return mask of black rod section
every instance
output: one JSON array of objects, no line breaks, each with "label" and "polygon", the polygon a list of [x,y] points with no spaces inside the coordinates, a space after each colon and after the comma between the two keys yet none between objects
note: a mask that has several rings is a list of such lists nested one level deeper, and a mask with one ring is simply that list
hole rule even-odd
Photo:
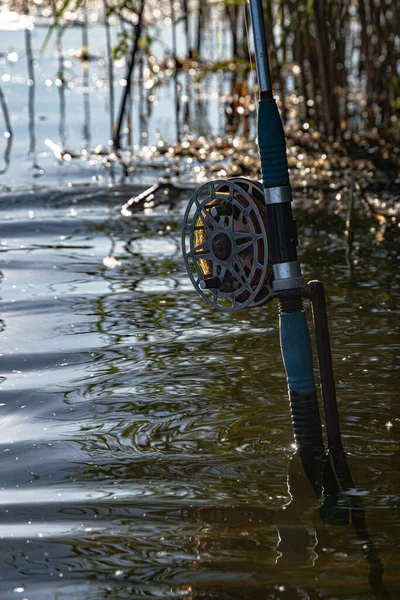
[{"label": "black rod section", "polygon": [[338,411],[330,342],[329,328],[323,283],[319,281],[312,281],[308,284],[311,294],[312,305],[317,351],[319,364],[323,403],[325,416],[328,445],[330,449],[341,449],[342,445]]},{"label": "black rod section", "polygon": [[257,75],[260,92],[270,92],[272,89],[268,55],[266,38],[263,11],[262,0],[250,0],[250,8],[253,31],[255,50],[257,73]]}]

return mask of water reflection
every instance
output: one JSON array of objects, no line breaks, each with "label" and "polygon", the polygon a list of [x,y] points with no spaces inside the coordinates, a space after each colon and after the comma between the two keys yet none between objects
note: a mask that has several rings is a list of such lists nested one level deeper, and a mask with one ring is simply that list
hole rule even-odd
[{"label": "water reflection", "polygon": [[[0,550],[3,599],[16,597],[13,588],[22,586],[28,599],[80,599],[157,597],[282,599],[351,598],[365,600],[380,586],[384,566],[383,582],[396,599],[399,527],[396,509],[399,500],[397,422],[393,412],[398,390],[391,374],[396,340],[390,334],[393,329],[396,288],[396,262],[388,247],[384,257],[370,244],[358,281],[342,279],[346,267],[339,227],[299,217],[301,233],[308,227],[303,258],[306,271],[323,271],[327,286],[343,439],[358,491],[340,463],[292,455],[292,433],[274,310],[256,310],[230,317],[213,313],[196,298],[185,277],[178,243],[183,204],[162,205],[163,190],[155,190],[146,208],[127,202],[140,191],[123,186],[36,193],[33,206],[31,193],[6,197],[0,208],[3,214],[4,279],[2,283],[3,311],[7,326],[1,339],[2,354],[1,447]],[[129,218],[119,214],[124,203],[132,210]],[[178,199],[186,202],[187,190]]]},{"label": "water reflection", "polygon": [[[0,318],[0,333],[3,333],[5,329],[6,325],[4,319],[2,318]],[[3,278],[4,280],[4,276],[1,270],[0,272],[0,283],[1,285]],[[4,377],[0,376],[0,383],[2,382],[3,378]]]},{"label": "water reflection", "polygon": [[[32,47],[32,32],[30,27],[25,27],[25,45],[27,65],[27,70],[28,78],[27,82],[28,86],[28,122],[29,148],[28,152],[29,156],[32,160],[32,166],[35,171],[33,175],[36,178],[41,177],[45,172],[37,162],[36,145],[36,128],[35,101],[36,81],[34,67],[35,62],[34,59]],[[24,9],[26,16],[29,13],[27,0],[25,0]]]},{"label": "water reflection", "polygon": [[106,38],[107,60],[107,70],[109,94],[109,111],[110,127],[109,140],[113,140],[114,136],[114,126],[115,104],[114,77],[114,62],[112,54],[112,48],[111,29],[109,17],[109,6],[107,0],[103,0],[104,8],[104,23]]},{"label": "water reflection", "polygon": [[87,150],[91,147],[91,137],[90,114],[90,95],[91,87],[90,89],[89,57],[88,18],[88,14],[87,1],[85,0],[82,3],[83,16],[82,31],[82,43],[81,56],[80,56],[82,65],[83,85],[83,113],[84,117],[83,122],[83,141],[84,149]]},{"label": "water reflection", "polygon": [[[129,73],[131,30],[136,29],[130,5],[121,10],[115,3],[102,2],[95,14],[80,2],[78,14],[69,13],[47,34],[53,11],[44,4],[24,2],[25,18],[7,11],[1,25],[6,27],[11,13],[18,22],[15,32],[2,31],[3,44],[16,50],[10,54],[18,57],[26,53],[27,69],[19,59],[13,64],[14,76],[9,73],[10,63],[2,60],[0,67],[5,97],[13,97],[12,107],[8,101],[15,143],[11,153],[11,137],[7,142],[6,160],[12,166],[2,184],[11,187],[32,184],[32,171],[19,169],[22,147],[32,155],[35,176],[42,175],[45,167],[50,184],[101,178],[130,177],[139,172],[148,179],[173,173],[181,180],[200,181],[211,171],[222,177],[232,175],[256,175],[259,169],[258,154],[254,143],[256,110],[254,79],[249,64],[249,48],[241,5],[223,6],[201,2],[195,8],[164,1],[161,7],[145,4],[152,18],[146,16],[131,78]],[[361,139],[359,126],[351,135],[350,121],[345,133],[346,118],[345,97],[334,109],[339,112],[335,121],[344,139],[332,145],[320,133],[325,128],[324,95],[319,93],[320,77],[310,86],[319,62],[314,45],[304,33],[286,36],[284,43],[288,55],[281,55],[280,24],[272,28],[272,17],[276,18],[272,2],[266,8],[270,17],[267,21],[274,58],[274,80],[279,82],[280,107],[288,128],[289,160],[294,188],[306,190],[316,201],[321,187],[342,206],[347,198],[349,173],[354,169],[357,189],[368,190],[369,202],[396,182],[397,147],[394,139],[381,139],[377,128]],[[360,66],[346,96],[343,78],[353,79],[352,70],[342,66],[336,74],[342,80],[338,88],[353,105],[353,111],[362,113],[361,122],[377,120],[381,125],[380,102],[373,101],[374,109],[365,110],[365,79]],[[109,140],[121,138],[122,156],[110,151]],[[69,150],[63,154],[55,149],[58,141],[64,146],[67,126]],[[385,118],[390,126],[398,122],[390,116],[390,107],[385,107]],[[343,40],[352,56],[356,38]],[[54,154],[49,153],[45,140],[51,140]],[[25,128],[24,111],[28,112],[28,136]],[[392,25],[389,18],[385,26],[390,32]],[[28,86],[28,103],[25,97],[25,82]],[[153,25],[159,20],[162,25],[159,30]],[[332,55],[334,73],[338,64]],[[53,102],[57,87],[59,102]],[[378,47],[371,46],[370,51],[379,53]],[[314,58],[309,64],[307,53]],[[80,102],[83,110],[75,111]]]},{"label": "water reflection", "polygon": [[6,147],[4,153],[4,167],[0,171],[0,175],[4,174],[8,171],[10,164],[11,153],[12,149],[13,137],[13,133],[8,107],[1,85],[0,86],[0,104],[1,106],[5,124],[5,130],[3,135],[6,139]]},{"label": "water reflection", "polygon": [[58,81],[57,81],[59,97],[59,125],[58,129],[59,133],[59,140],[62,147],[65,148],[66,142],[66,99],[65,95],[66,89],[66,79],[64,63],[63,46],[63,38],[64,28],[60,27],[57,34],[57,38],[58,68]]},{"label": "water reflection", "polygon": [[[354,486],[345,452],[341,451],[330,455],[317,456],[311,453],[294,454],[289,461],[287,484],[289,500],[276,510],[247,507],[242,509],[227,506],[209,505],[182,511],[182,519],[189,522],[193,520],[203,525],[203,534],[192,540],[195,545],[198,560],[203,566],[219,555],[227,555],[234,546],[219,543],[221,536],[238,534],[249,538],[249,550],[265,559],[265,552],[271,553],[272,547],[263,546],[263,536],[257,535],[257,542],[254,547],[254,532],[260,533],[266,528],[275,528],[277,541],[275,549],[275,559],[265,561],[265,574],[258,573],[255,580],[247,585],[255,588],[247,591],[241,588],[230,592],[226,590],[211,597],[226,598],[249,597],[265,597],[265,579],[269,585],[275,583],[274,600],[298,599],[324,599],[315,587],[290,585],[291,577],[284,575],[326,562],[328,554],[335,551],[339,555],[341,551],[334,539],[334,529],[338,527],[343,529],[351,523],[356,536],[358,549],[369,565],[368,583],[375,597],[384,598],[390,597],[383,583],[384,569],[368,529],[364,505]],[[202,587],[194,584],[193,589],[201,595]]]}]

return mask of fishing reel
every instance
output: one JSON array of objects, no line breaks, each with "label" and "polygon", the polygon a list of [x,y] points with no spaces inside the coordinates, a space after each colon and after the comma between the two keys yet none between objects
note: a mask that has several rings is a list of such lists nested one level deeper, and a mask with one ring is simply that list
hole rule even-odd
[{"label": "fishing reel", "polygon": [[225,312],[232,312],[248,307],[258,306],[272,299],[272,284],[273,272],[269,253],[266,229],[266,213],[263,188],[260,183],[239,177],[226,180],[209,181],[197,189],[190,199],[184,215],[182,238],[182,248],[185,265],[192,283],[199,295],[213,307]]}]

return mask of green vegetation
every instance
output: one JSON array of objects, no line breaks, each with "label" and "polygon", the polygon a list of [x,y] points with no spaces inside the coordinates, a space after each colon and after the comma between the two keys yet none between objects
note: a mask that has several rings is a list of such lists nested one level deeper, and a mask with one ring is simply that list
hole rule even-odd
[{"label": "green vegetation", "polygon": [[[82,27],[82,49],[80,54],[86,89],[90,50],[89,12],[96,12],[105,29],[110,121],[109,139],[113,140],[112,152],[103,152],[106,167],[118,162],[126,176],[133,173],[142,160],[147,166],[156,164],[167,172],[182,175],[194,163],[221,177],[235,175],[257,175],[259,168],[256,146],[254,142],[257,104],[257,88],[248,3],[244,0],[100,0],[68,0],[36,2],[13,2],[11,7],[27,14],[47,17],[49,28],[45,44],[55,35],[60,50],[65,28],[74,24]],[[290,168],[293,185],[319,202],[332,193],[340,211],[343,198],[352,197],[352,206],[367,206],[380,223],[397,223],[399,219],[392,201],[398,195],[399,171],[400,10],[395,0],[265,0],[264,6],[274,88],[288,138]],[[175,141],[161,140],[157,147],[147,148],[147,129],[157,91],[163,85],[173,88]],[[207,112],[211,81],[218,79],[218,127],[210,127]],[[146,153],[140,160],[132,145],[133,120],[138,123]],[[115,61],[125,58],[124,88],[118,94]],[[133,114],[133,88],[140,99]],[[59,79],[64,82],[61,59]],[[97,152],[88,147],[88,154],[93,155]]]},{"label": "green vegetation", "polygon": [[[284,120],[290,120],[290,109],[298,105],[298,118],[306,127],[322,133],[326,136],[349,136],[351,132],[367,131],[373,128],[386,131],[397,122],[397,114],[400,107],[400,78],[397,65],[400,58],[399,7],[394,0],[379,2],[368,0],[265,0],[265,19],[270,46],[273,78],[282,101],[281,107]],[[247,31],[248,17],[243,19],[243,11],[249,12],[243,0],[155,2],[148,0],[104,0],[102,5],[94,4],[103,14],[106,22],[112,15],[120,24],[119,42],[111,51],[110,61],[126,53],[133,62],[139,63],[141,54],[151,58],[151,44],[159,27],[164,27],[167,22],[172,28],[172,50],[175,68],[171,74],[185,72],[194,62],[200,78],[215,70],[231,74],[233,96],[251,96],[254,78],[250,77],[249,44]],[[86,0],[63,0],[50,3],[54,20],[50,32],[68,16],[86,7]],[[223,40],[225,52],[229,48],[230,54],[216,59],[204,49],[206,39],[214,34],[208,24],[217,18],[220,22],[221,31],[214,45]],[[187,49],[186,56],[176,56],[176,27],[183,21]],[[26,2],[25,10],[37,10],[37,4]],[[230,128],[235,127],[235,118],[231,117],[228,124]]]}]

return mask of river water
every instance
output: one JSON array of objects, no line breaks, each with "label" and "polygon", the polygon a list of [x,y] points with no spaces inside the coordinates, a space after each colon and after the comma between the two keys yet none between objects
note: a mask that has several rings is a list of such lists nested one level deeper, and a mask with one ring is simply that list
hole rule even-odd
[{"label": "river water", "polygon": [[[367,222],[358,223],[353,267],[346,264],[342,218],[297,210],[304,276],[323,279],[326,288],[343,439],[355,488],[345,490],[338,511],[345,514],[346,497],[363,501],[366,521],[362,534],[344,517],[328,523],[321,518],[321,501],[313,492],[294,449],[284,372],[280,355],[276,304],[230,315],[214,312],[196,296],[185,273],[180,248],[181,221],[190,190],[175,191],[169,200],[160,193],[154,206],[141,207],[130,219],[121,216],[121,205],[144,187],[122,184],[86,152],[102,144],[108,151],[109,113],[104,26],[94,21],[89,28],[89,78],[75,52],[83,44],[81,27],[69,27],[64,31],[62,52],[65,86],[57,84],[60,62],[53,36],[44,55],[40,51],[48,28],[34,25],[30,38],[35,64],[35,86],[28,85],[25,24],[19,14],[1,13],[0,81],[13,129],[11,154],[3,120],[1,124],[0,209],[1,234],[0,292],[2,312],[0,322],[0,599],[83,600],[162,598],[313,600],[399,598],[400,520],[399,434],[400,430],[398,360],[400,341],[397,333],[399,288],[398,262],[392,232],[378,243]],[[151,119],[138,119],[142,93],[135,82],[133,105],[133,145],[174,142],[173,89],[166,80],[155,89]],[[223,88],[215,75],[209,75],[200,120],[192,104],[193,131],[198,134],[219,133]],[[121,96],[124,61],[116,64],[116,101]],[[56,159],[54,144],[71,152],[72,161]],[[204,168],[193,163],[192,181],[202,177]],[[163,172],[147,171],[143,176],[152,182]],[[28,104],[32,87],[36,90],[34,103]]]},{"label": "river water", "polygon": [[[37,188],[49,185],[63,186],[85,182],[102,184],[121,179],[122,173],[117,164],[111,169],[104,169],[104,154],[112,152],[110,116],[111,105],[105,25],[96,12],[90,13],[87,34],[87,61],[81,58],[84,36],[81,24],[73,23],[64,28],[61,37],[57,27],[48,38],[51,19],[33,20],[12,11],[0,10],[0,87],[9,116],[9,124],[5,119],[3,108],[0,101],[0,191]],[[129,150],[126,161],[131,163],[137,159],[147,168],[158,145],[176,144],[176,118],[183,136],[186,113],[191,133],[197,136],[220,135],[225,131],[224,109],[231,79],[212,72],[198,80],[201,73],[194,69],[191,75],[181,74],[179,78],[180,110],[177,117],[174,107],[174,86],[170,71],[151,72],[146,60],[143,71],[138,65],[134,72],[129,113],[131,121],[128,135],[126,126],[123,130],[123,147]],[[171,26],[149,30],[150,39],[149,54],[160,62],[171,54]],[[126,60],[124,55],[113,62],[114,123],[116,122],[122,94],[126,85]],[[204,41],[205,56],[219,57],[222,50],[229,55],[230,44],[222,41],[211,23]],[[185,57],[186,45],[181,21],[177,26],[177,53]],[[115,24],[110,29],[111,46],[115,47],[120,40],[121,28]],[[140,168],[134,179],[149,180],[149,173]],[[198,165],[193,164],[188,179],[197,179]],[[60,157],[60,150],[67,154],[63,161]],[[32,73],[27,67],[32,62]]]},{"label": "river water", "polygon": [[346,492],[362,498],[373,553],[384,569],[382,585],[373,592],[369,582],[373,562],[351,524],[324,524],[319,517],[320,502],[315,496],[293,451],[293,437],[278,338],[276,304],[231,315],[215,313],[195,295],[185,274],[179,246],[180,226],[189,191],[182,191],[170,201],[123,218],[119,208],[138,188],[115,186],[3,194],[0,208],[2,230],[0,294],[2,298],[1,365],[1,458],[0,587],[2,599],[56,600],[159,597],[164,598],[360,599],[399,597],[400,516],[398,377],[399,338],[396,334],[399,280],[394,245],[362,244],[352,273],[345,263],[340,217],[311,217],[298,213],[304,273],[310,278],[321,277],[326,285],[342,432],[355,489]]}]

